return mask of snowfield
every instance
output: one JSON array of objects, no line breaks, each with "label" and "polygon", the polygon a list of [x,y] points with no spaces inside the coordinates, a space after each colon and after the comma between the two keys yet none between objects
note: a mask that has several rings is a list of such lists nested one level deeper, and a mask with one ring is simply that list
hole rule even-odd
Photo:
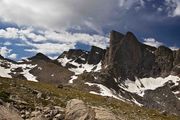
[{"label": "snowfield", "polygon": [[148,90],[154,90],[160,87],[165,86],[163,85],[169,81],[173,82],[175,85],[176,87],[179,83],[177,82],[180,82],[180,78],[176,76],[170,75],[169,76],[164,78],[160,77],[156,78],[147,78],[137,79],[137,77],[135,82],[130,80],[126,80],[124,84],[120,84],[119,87],[123,89],[132,93],[135,93],[143,97],[145,91]]},{"label": "snowfield", "polygon": [[27,80],[37,82],[39,81],[36,79],[36,76],[32,75],[29,71],[37,66],[38,65],[24,64],[15,64],[4,60],[0,60],[0,76],[2,77],[11,78],[13,77],[9,74],[15,74],[17,73],[12,71],[18,68],[22,68],[22,72],[18,72],[18,74],[22,74]]},{"label": "snowfield", "polygon": [[116,94],[113,92],[114,91],[110,89],[105,86],[104,86],[100,84],[86,82],[85,84],[91,86],[98,86],[96,87],[100,88],[100,93],[94,92],[95,91],[90,91],[91,94],[94,94],[103,96],[107,96],[112,97],[116,99],[123,100],[121,96],[114,95]]},{"label": "snowfield", "polygon": [[73,65],[74,66],[76,66],[76,68],[69,68],[70,71],[74,72],[75,75],[71,76],[71,80],[70,78],[69,83],[73,83],[74,80],[77,79],[78,75],[79,75],[86,71],[87,72],[97,72],[101,70],[101,66],[102,64],[100,61],[97,65],[89,64],[85,63],[87,64],[79,64],[76,62],[74,61],[76,60],[69,59],[66,57],[58,59],[58,62],[61,63],[61,64],[64,68],[68,62],[69,63]]}]

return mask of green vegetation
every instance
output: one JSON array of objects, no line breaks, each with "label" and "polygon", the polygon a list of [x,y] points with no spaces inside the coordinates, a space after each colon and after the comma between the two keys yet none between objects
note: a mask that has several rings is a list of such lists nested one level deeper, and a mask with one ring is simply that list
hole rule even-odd
[{"label": "green vegetation", "polygon": [[[0,78],[0,99],[1,99],[8,102],[17,100],[16,101],[20,100],[19,104],[23,104],[28,108],[35,109],[36,106],[58,106],[65,107],[66,104],[68,100],[76,98],[85,101],[87,104],[95,106],[101,106],[105,108],[108,108],[123,119],[134,120],[142,120],[146,119],[147,120],[179,120],[180,118],[176,116],[170,115],[163,115],[158,112],[154,110],[150,110],[142,107],[117,100],[112,98],[106,97],[102,97],[97,95],[93,95],[88,93],[69,86],[66,86],[61,89],[54,85],[47,84],[45,83],[41,83],[31,82],[23,80],[16,80],[16,83],[14,83],[14,80],[5,78]],[[37,97],[39,93],[41,93],[41,97],[39,98]]]}]

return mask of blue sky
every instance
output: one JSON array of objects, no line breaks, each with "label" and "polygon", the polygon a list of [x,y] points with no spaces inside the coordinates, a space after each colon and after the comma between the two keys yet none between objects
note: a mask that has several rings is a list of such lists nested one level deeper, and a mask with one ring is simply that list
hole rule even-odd
[{"label": "blue sky", "polygon": [[143,43],[157,47],[161,45],[165,45],[173,49],[176,49],[180,47],[180,0],[92,0],[90,1],[80,0],[17,0],[1,0],[0,5],[0,54],[5,57],[17,60],[32,56],[38,52],[42,52],[52,58],[59,56],[64,51],[75,48],[89,50],[90,46],[94,45],[103,48],[107,48],[109,41],[109,32],[112,30],[116,30],[125,34],[128,31],[133,32],[138,38]]}]

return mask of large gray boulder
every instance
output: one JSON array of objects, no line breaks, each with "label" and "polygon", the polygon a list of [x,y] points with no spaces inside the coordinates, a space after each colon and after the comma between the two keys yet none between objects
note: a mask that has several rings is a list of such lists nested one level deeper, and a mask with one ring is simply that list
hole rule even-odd
[{"label": "large gray boulder", "polygon": [[105,108],[100,107],[88,106],[82,101],[77,99],[73,99],[69,101],[68,102],[66,108],[65,120],[119,120],[119,118],[113,113],[109,110]]},{"label": "large gray boulder", "polygon": [[89,107],[87,107],[83,101],[77,99],[73,99],[69,101],[68,102],[66,107],[65,120],[95,120],[95,113],[93,109]]}]

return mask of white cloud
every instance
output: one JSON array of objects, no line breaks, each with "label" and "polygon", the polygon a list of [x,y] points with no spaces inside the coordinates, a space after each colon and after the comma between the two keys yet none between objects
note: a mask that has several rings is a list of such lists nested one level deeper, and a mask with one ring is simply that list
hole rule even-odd
[{"label": "white cloud", "polygon": [[156,41],[154,38],[145,38],[143,43],[147,45],[155,47],[159,47],[160,46],[164,44],[161,42]]},{"label": "white cloud", "polygon": [[0,29],[0,37],[6,38],[10,38],[13,39],[17,38],[18,34],[17,36],[18,32],[18,29],[14,28],[6,28],[6,30],[2,29]]},{"label": "white cloud", "polygon": [[95,35],[92,35],[84,33],[70,33],[65,31],[63,32],[45,31],[38,31],[38,33],[33,30],[32,28],[22,29],[10,28],[8,28],[4,30],[0,29],[0,37],[9,39],[10,40],[18,39],[19,41],[20,42],[15,44],[18,46],[25,47],[27,46],[31,48],[30,49],[28,48],[24,50],[26,51],[33,52],[38,53],[36,52],[41,52],[48,55],[50,54],[54,54],[61,53],[64,51],[75,48],[76,44],[79,43],[83,43],[83,44],[92,46],[93,45],[103,48],[106,48],[108,44],[109,38],[104,36],[93,34]]},{"label": "white cloud", "polygon": [[9,54],[8,58],[15,59],[17,58],[17,54],[14,53],[10,55]]},{"label": "white cloud", "polygon": [[25,51],[33,52],[36,53],[40,52],[46,54],[46,55],[55,54],[59,53],[59,54],[70,49],[71,48],[75,48],[75,44],[67,44],[63,43],[65,44],[51,43],[36,44],[34,43],[28,43],[29,46],[34,47],[30,49],[25,49]]},{"label": "white cloud", "polygon": [[12,45],[12,43],[8,41],[6,42],[2,45],[8,46]]},{"label": "white cloud", "polygon": [[174,50],[178,50],[179,48],[175,46],[171,46],[170,49],[174,51]]},{"label": "white cloud", "polygon": [[0,50],[1,55],[6,58],[7,56],[8,58],[8,54],[13,50],[6,48],[8,47],[1,47]]},{"label": "white cloud", "polygon": [[12,49],[10,49],[5,46],[6,47],[1,47],[0,50],[0,55],[1,55],[6,58],[16,59],[17,58],[17,54],[13,53],[11,53],[12,51]]}]

